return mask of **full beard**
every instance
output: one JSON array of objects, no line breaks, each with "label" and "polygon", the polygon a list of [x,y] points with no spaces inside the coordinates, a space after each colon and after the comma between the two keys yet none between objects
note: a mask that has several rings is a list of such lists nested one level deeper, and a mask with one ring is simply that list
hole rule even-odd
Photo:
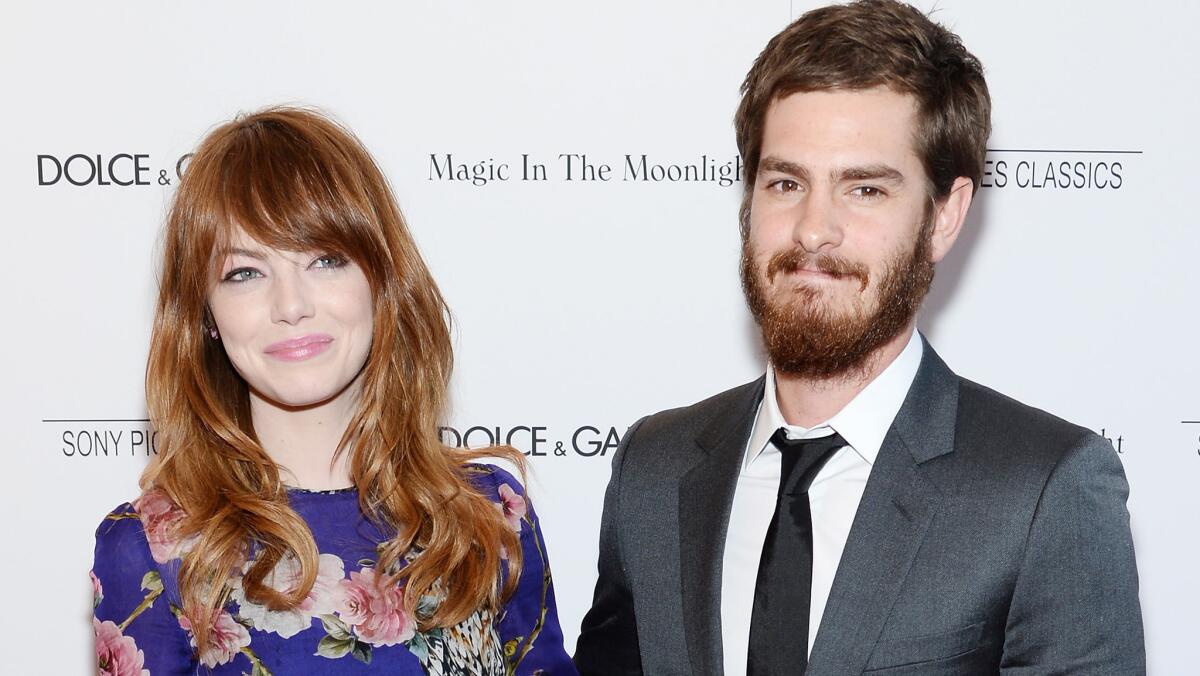
[{"label": "full beard", "polygon": [[934,266],[930,258],[932,223],[931,219],[921,228],[911,249],[898,251],[885,266],[877,288],[875,309],[861,312],[851,309],[839,312],[831,298],[822,299],[822,289],[813,286],[800,285],[773,294],[768,286],[779,272],[785,273],[809,266],[838,277],[850,277],[860,282],[860,292],[865,291],[870,280],[867,267],[835,256],[810,254],[795,249],[775,254],[768,263],[766,281],[756,271],[756,253],[748,240],[744,240],[741,264],[742,287],[750,310],[761,329],[766,350],[776,371],[796,377],[823,380],[854,377],[866,373],[879,349],[900,334],[911,322],[929,289],[934,276]]}]

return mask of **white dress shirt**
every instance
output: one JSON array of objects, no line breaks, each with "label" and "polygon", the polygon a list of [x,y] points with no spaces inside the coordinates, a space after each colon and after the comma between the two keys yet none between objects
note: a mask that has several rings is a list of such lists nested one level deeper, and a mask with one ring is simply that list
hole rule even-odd
[{"label": "white dress shirt", "polygon": [[813,562],[808,647],[811,651],[839,562],[871,469],[882,443],[915,377],[924,348],[916,330],[899,356],[840,411],[826,421],[809,429],[787,424],[779,409],[773,368],[767,369],[765,390],[745,452],[732,504],[722,566],[721,613],[724,664],[726,676],[746,674],[749,634],[755,586],[764,540],[775,510],[781,467],[781,452],[769,441],[775,430],[784,426],[790,439],[817,438],[839,433],[848,444],[837,451],[816,475],[808,491],[813,529]]}]

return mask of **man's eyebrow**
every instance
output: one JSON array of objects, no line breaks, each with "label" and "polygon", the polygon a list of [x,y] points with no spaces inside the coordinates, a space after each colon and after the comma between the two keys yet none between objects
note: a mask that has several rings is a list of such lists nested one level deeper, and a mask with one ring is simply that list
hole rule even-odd
[{"label": "man's eyebrow", "polygon": [[835,183],[845,181],[884,181],[896,184],[901,184],[905,182],[904,175],[898,170],[886,164],[874,164],[861,166],[849,167],[831,172],[831,181]]},{"label": "man's eyebrow", "polygon": [[768,156],[759,161],[759,172],[770,171],[789,175],[806,180],[809,176],[809,171],[801,165],[772,156]]},{"label": "man's eyebrow", "polygon": [[[903,184],[905,180],[903,173],[889,165],[881,163],[849,167],[833,170],[830,175],[831,182],[857,181],[868,180],[889,182],[895,184]],[[772,156],[768,156],[760,161],[759,170],[780,173],[796,177],[805,180],[809,178],[809,171],[802,165]]]}]

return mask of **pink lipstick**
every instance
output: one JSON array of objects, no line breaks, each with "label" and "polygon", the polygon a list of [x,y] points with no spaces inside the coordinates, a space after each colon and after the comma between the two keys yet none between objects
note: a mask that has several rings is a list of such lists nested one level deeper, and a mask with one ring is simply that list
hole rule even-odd
[{"label": "pink lipstick", "polygon": [[319,333],[309,334],[273,343],[264,349],[265,353],[277,359],[284,361],[303,361],[317,356],[327,350],[333,341],[333,337],[327,334]]}]

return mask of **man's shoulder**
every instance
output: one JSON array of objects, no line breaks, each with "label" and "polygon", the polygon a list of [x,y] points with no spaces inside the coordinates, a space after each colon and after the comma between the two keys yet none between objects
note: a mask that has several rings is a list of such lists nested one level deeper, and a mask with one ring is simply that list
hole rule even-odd
[{"label": "man's shoulder", "polygon": [[707,429],[721,418],[737,414],[742,408],[748,421],[753,416],[763,388],[763,377],[724,391],[692,404],[665,410],[647,416],[638,424],[636,437],[640,442],[663,438],[677,438],[682,435],[695,435]]},{"label": "man's shoulder", "polygon": [[1032,439],[1036,446],[1044,448],[1048,445],[1076,445],[1090,437],[1100,439],[1099,435],[1081,426],[957,374],[945,363],[927,342],[924,356],[905,405],[909,413],[908,420],[923,424],[929,416],[921,408],[930,407],[942,410],[947,406],[954,411],[954,434],[959,443],[964,435],[973,439],[998,439],[1013,442]]},{"label": "man's shoulder", "polygon": [[1084,427],[971,380],[960,379],[956,435],[969,446],[979,447],[986,440],[1003,449],[1009,465],[1015,456],[1037,456],[1052,463],[1072,449],[1100,439],[1099,435]]}]

